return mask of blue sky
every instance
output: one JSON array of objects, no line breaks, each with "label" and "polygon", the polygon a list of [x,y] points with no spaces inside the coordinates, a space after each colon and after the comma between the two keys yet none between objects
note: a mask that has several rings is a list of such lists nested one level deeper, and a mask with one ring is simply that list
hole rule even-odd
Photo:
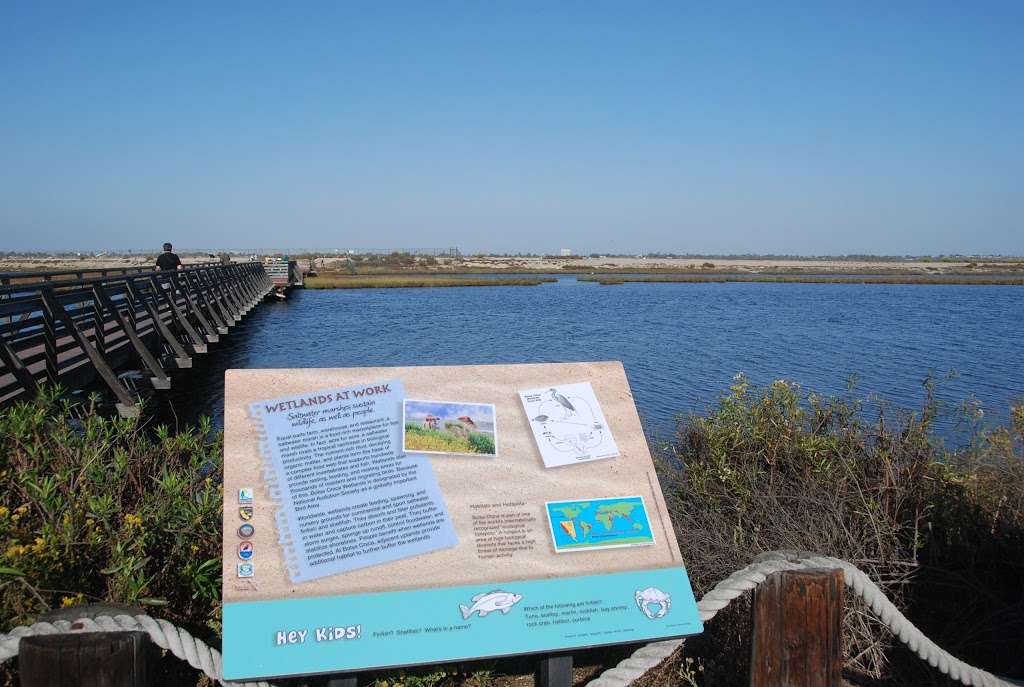
[{"label": "blue sky", "polygon": [[1024,2],[781,3],[574,3],[276,3],[39,3],[6,4],[0,26],[0,250],[150,248],[162,243],[211,248],[385,248],[458,246],[465,251],[693,252],[848,253],[1024,253],[1024,192],[1024,40]]},{"label": "blue sky", "polygon": [[429,414],[439,417],[444,421],[454,420],[462,416],[469,416],[477,424],[490,431],[493,427],[494,422],[493,411],[490,405],[474,404],[465,404],[454,402],[447,402],[412,400],[406,400],[404,410],[406,419],[421,422]]}]

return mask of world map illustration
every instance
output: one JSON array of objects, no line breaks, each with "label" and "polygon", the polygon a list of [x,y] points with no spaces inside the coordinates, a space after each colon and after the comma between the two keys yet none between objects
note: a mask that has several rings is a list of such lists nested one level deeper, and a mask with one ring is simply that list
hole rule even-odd
[{"label": "world map illustration", "polygon": [[584,501],[548,503],[548,508],[554,541],[557,550],[619,546],[627,546],[654,543],[642,497],[627,497]]}]

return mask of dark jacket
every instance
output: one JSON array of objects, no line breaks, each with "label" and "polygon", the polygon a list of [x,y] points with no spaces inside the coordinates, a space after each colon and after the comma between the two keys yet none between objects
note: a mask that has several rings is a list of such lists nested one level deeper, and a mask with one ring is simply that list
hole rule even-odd
[{"label": "dark jacket", "polygon": [[156,260],[156,267],[161,270],[175,270],[182,265],[181,261],[175,253],[167,251],[160,254]]}]

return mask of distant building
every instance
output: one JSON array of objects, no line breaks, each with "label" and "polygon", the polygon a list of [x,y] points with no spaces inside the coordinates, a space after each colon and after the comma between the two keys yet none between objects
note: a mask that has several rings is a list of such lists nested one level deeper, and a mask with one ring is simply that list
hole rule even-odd
[{"label": "distant building", "polygon": [[572,249],[568,248],[563,248],[559,250],[562,257],[568,257],[573,255],[573,253]]}]

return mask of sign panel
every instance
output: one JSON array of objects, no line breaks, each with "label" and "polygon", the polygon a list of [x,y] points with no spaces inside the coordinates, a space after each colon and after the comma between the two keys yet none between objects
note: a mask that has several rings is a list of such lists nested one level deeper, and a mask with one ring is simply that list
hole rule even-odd
[{"label": "sign panel", "polygon": [[434,663],[676,637],[699,633],[702,628],[650,455],[620,362],[567,364],[227,371],[225,391],[225,495],[224,525],[223,668],[225,680],[242,680]]}]

